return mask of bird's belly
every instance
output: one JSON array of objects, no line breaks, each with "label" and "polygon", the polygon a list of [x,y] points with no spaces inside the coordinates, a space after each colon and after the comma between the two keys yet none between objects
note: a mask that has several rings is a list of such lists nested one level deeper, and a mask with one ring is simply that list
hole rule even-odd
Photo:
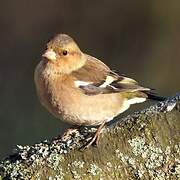
[{"label": "bird's belly", "polygon": [[[101,124],[104,120],[108,121],[112,119],[120,113],[122,112],[122,99],[121,95],[117,93],[115,94],[103,94],[88,96],[73,90],[72,88],[70,89],[65,86],[61,86],[61,88],[51,86],[52,87],[48,89],[42,82],[40,83],[36,83],[38,84],[37,88],[39,97],[42,105],[52,114],[57,118],[67,123],[77,125],[87,125],[85,126],[93,125],[97,125]],[[50,89],[53,87],[55,89]],[[57,92],[59,93],[54,93]]]},{"label": "bird's belly", "polygon": [[78,97],[78,101],[73,101],[75,100],[71,99],[71,103],[64,103],[66,104],[64,107],[62,115],[63,120],[71,124],[82,125],[98,125],[102,123],[102,122],[106,120],[107,121],[111,120],[120,113],[121,109],[121,104],[122,100],[120,96],[121,95],[110,94],[106,95],[102,94],[98,95],[92,96],[86,96],[86,95],[79,98]]}]

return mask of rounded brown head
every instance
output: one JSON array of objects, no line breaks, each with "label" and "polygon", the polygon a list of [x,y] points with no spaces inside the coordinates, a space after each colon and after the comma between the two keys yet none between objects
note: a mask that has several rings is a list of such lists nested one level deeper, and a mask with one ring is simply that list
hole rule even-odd
[{"label": "rounded brown head", "polygon": [[71,72],[78,67],[81,67],[84,63],[84,61],[83,54],[78,46],[73,39],[69,36],[65,34],[57,34],[53,39],[49,41],[47,45],[47,49],[45,52],[42,56],[51,63],[61,68],[63,68],[65,73],[69,73]]},{"label": "rounded brown head", "polygon": [[64,48],[71,43],[75,43],[73,39],[69,36],[66,34],[58,34],[48,43],[48,47],[52,46],[56,46],[57,45],[62,48]]}]

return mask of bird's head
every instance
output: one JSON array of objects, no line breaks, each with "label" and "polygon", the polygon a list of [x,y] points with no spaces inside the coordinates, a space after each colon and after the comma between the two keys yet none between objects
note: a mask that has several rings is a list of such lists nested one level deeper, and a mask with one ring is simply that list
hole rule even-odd
[{"label": "bird's head", "polygon": [[76,43],[75,42],[71,37],[65,34],[57,34],[47,45],[47,49],[43,55],[42,55],[48,62],[48,63],[52,64],[58,68],[62,73],[66,73],[68,74],[75,70],[76,70],[83,66],[85,62],[85,59],[83,54]]}]

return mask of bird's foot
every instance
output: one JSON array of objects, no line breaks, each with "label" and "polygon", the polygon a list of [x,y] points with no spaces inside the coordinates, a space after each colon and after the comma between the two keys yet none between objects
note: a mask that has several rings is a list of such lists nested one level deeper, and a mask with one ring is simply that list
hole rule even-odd
[{"label": "bird's foot", "polygon": [[78,126],[74,126],[72,127],[65,130],[65,131],[61,137],[62,140],[65,141],[70,138],[73,134],[77,133],[79,128]]},{"label": "bird's foot", "polygon": [[87,149],[88,148],[92,145],[98,146],[100,137],[100,135],[105,125],[106,121],[104,121],[98,128],[96,132],[92,138],[90,140],[83,148],[83,149]]}]

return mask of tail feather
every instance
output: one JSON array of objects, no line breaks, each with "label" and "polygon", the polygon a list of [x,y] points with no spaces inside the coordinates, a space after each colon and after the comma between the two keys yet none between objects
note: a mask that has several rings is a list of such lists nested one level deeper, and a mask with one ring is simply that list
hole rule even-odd
[{"label": "tail feather", "polygon": [[148,97],[148,99],[158,101],[164,101],[168,98],[166,97],[160,96],[155,94],[154,92],[150,91],[147,92],[147,90],[145,93]]}]

